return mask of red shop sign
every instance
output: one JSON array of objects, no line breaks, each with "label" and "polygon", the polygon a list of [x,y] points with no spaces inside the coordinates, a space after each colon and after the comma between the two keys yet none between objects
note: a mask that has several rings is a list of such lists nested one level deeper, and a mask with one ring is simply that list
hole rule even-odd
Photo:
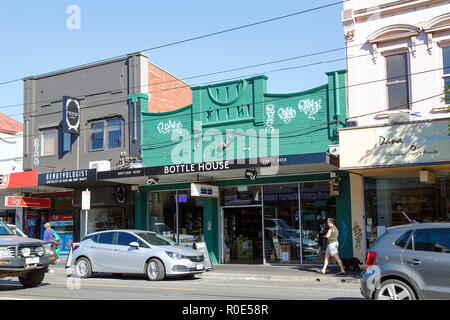
[{"label": "red shop sign", "polygon": [[15,196],[8,196],[6,197],[5,198],[5,206],[10,207],[25,207],[44,208],[50,208],[50,199],[46,198],[34,198]]}]

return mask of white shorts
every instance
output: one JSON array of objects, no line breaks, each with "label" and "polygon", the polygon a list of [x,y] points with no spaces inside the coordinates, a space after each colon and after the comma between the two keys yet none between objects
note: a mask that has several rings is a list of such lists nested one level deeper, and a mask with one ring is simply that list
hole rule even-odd
[{"label": "white shorts", "polygon": [[326,252],[325,251],[326,255],[328,253],[333,257],[337,255],[338,253],[338,248],[339,244],[338,242],[334,242],[327,245]]}]

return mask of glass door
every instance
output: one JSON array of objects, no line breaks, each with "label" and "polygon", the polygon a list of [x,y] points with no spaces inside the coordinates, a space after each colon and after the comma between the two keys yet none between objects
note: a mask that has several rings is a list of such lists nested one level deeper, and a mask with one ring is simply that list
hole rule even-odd
[{"label": "glass door", "polygon": [[284,184],[268,185],[264,186],[264,239],[265,263],[272,263],[300,264],[301,260],[300,249],[301,245],[300,228],[300,220],[298,200],[298,182],[291,184]]},{"label": "glass door", "polygon": [[245,207],[223,208],[224,252],[224,263],[263,264],[262,222],[262,216],[261,207]]},{"label": "glass door", "polygon": [[328,182],[305,182],[301,184],[301,200],[302,242],[303,246],[302,250],[303,264],[323,264],[326,246],[326,240],[325,236],[328,230],[326,222],[326,218],[336,218],[336,199],[330,195]]}]

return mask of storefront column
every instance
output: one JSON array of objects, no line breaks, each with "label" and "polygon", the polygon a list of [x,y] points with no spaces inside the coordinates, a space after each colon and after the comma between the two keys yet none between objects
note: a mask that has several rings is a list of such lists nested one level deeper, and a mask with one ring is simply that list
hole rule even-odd
[{"label": "storefront column", "polygon": [[341,178],[339,191],[340,193],[338,197],[336,197],[336,213],[337,225],[339,232],[339,253],[340,257],[344,258],[348,258],[353,257],[352,232],[352,211],[350,187],[350,179],[348,175],[342,175]]},{"label": "storefront column", "polygon": [[362,176],[355,174],[350,174],[351,205],[351,226],[353,242],[353,250],[354,256],[358,258],[361,262],[365,262],[366,248],[366,241],[364,205],[364,181]]},{"label": "storefront column", "polygon": [[212,264],[218,264],[219,252],[219,237],[220,233],[219,228],[218,199],[214,198],[204,198],[203,217],[203,230],[204,240],[208,248],[209,253]]},{"label": "storefront column", "polygon": [[135,217],[135,228],[141,230],[149,230],[148,227],[147,219],[148,215],[148,192],[143,190],[138,190],[140,191],[135,191],[135,204],[134,208],[135,212],[134,211]]}]

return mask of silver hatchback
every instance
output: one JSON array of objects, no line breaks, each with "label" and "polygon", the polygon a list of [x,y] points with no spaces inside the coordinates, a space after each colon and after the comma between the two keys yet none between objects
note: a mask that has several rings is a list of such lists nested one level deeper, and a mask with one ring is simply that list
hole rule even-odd
[{"label": "silver hatchback", "polygon": [[190,248],[178,245],[174,242],[154,232],[138,230],[109,230],[90,234],[81,241],[67,262],[67,266],[74,266],[76,274],[82,278],[90,277],[94,272],[120,274],[145,274],[149,280],[161,280],[168,276],[191,276],[205,271],[204,257],[202,253]]},{"label": "silver hatchback", "polygon": [[369,268],[362,274],[361,283],[361,292],[364,297],[371,299],[383,300],[424,299],[450,299],[450,223],[432,223],[428,224],[413,224],[388,228],[385,234],[378,239],[369,249],[366,256],[366,264]]}]

